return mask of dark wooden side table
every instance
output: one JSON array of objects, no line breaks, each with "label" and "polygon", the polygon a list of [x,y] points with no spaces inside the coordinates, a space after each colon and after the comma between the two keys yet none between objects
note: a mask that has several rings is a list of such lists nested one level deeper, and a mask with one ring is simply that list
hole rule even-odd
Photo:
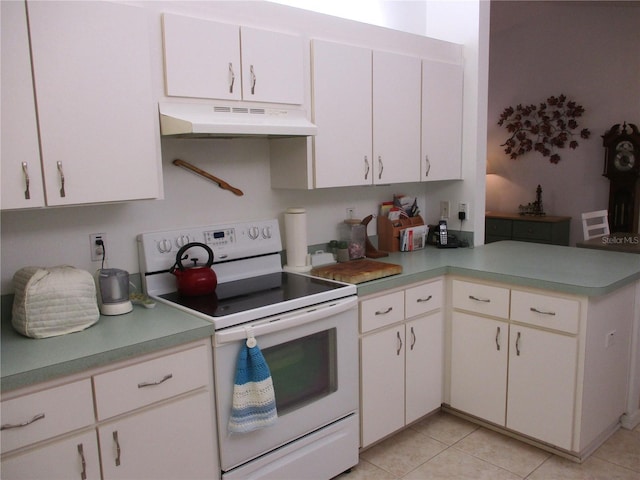
[{"label": "dark wooden side table", "polygon": [[539,216],[520,215],[516,213],[492,212],[486,212],[485,219],[485,243],[489,243],[502,240],[514,240],[538,243],[542,243],[569,246],[571,216],[553,216],[549,215]]}]

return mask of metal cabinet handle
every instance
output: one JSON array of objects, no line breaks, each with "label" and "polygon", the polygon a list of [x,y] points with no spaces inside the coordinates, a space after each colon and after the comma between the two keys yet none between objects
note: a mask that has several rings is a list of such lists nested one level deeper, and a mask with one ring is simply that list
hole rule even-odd
[{"label": "metal cabinet handle", "polygon": [[368,179],[368,175],[370,171],[370,166],[368,160],[368,158],[365,154],[364,158],[365,166],[365,174],[364,179],[366,180]]},{"label": "metal cabinet handle", "polygon": [[121,448],[119,444],[118,433],[117,431],[113,431],[113,439],[115,443],[116,447],[116,451],[115,466],[120,466],[121,462]]},{"label": "metal cabinet handle", "polygon": [[430,301],[432,299],[432,295],[430,295],[426,298],[419,298],[417,299],[417,303],[421,303]]},{"label": "metal cabinet handle", "polygon": [[235,80],[235,74],[233,69],[233,65],[230,61],[229,64],[229,93],[233,93],[233,89]]},{"label": "metal cabinet handle", "polygon": [[556,313],[551,311],[543,311],[539,310],[534,307],[530,307],[530,311],[541,314],[545,315],[554,316],[556,315]]},{"label": "metal cabinet handle", "polygon": [[388,307],[387,309],[383,311],[381,310],[375,312],[375,315],[384,315],[390,313],[393,309],[393,307]]},{"label": "metal cabinet handle", "polygon": [[57,161],[57,168],[59,173],[60,179],[60,184],[61,186],[59,191],[60,197],[66,197],[65,188],[65,178],[61,161]]},{"label": "metal cabinet handle", "polygon": [[431,166],[430,161],[427,154],[426,156],[425,154],[425,158],[426,170],[425,177],[428,177],[430,170]]},{"label": "metal cabinet handle", "polygon": [[472,295],[468,295],[470,296],[468,298],[472,300],[486,303],[490,303],[491,300],[489,299],[483,298],[479,298]]},{"label": "metal cabinet handle", "polygon": [[86,462],[83,450],[83,444],[81,443],[77,445],[77,449],[81,459],[82,470],[81,473],[81,480],[86,480],[87,477],[86,472]]},{"label": "metal cabinet handle", "polygon": [[397,355],[399,356],[403,346],[403,343],[399,331],[397,331],[397,338],[398,342]]},{"label": "metal cabinet handle", "polygon": [[25,187],[24,196],[26,200],[30,200],[30,179],[28,173],[28,166],[27,162],[22,162],[22,167],[25,183]]},{"label": "metal cabinet handle", "polygon": [[256,80],[256,76],[254,70],[254,66],[252,65],[250,65],[251,85],[251,94],[254,95],[255,93]]},{"label": "metal cabinet handle", "polygon": [[0,431],[2,430],[6,430],[15,428],[19,428],[27,426],[37,421],[45,418],[45,414],[43,413],[39,413],[41,414],[37,414],[32,418],[31,419],[19,424],[4,424],[0,426]]},{"label": "metal cabinet handle", "polygon": [[172,374],[170,373],[169,373],[159,380],[154,382],[142,382],[138,384],[138,388],[142,388],[146,387],[159,385],[172,378]]},{"label": "metal cabinet handle", "polygon": [[410,348],[412,350],[413,350],[416,343],[417,338],[414,331],[414,327],[412,326],[410,330],[411,332],[412,338],[412,342]]},{"label": "metal cabinet handle", "polygon": [[384,167],[384,165],[381,157],[379,154],[378,158],[379,168],[379,179],[381,179],[383,173]]},{"label": "metal cabinet handle", "polygon": [[518,332],[517,335],[516,344],[515,342],[516,351],[516,355],[519,356],[520,356],[520,348],[521,332]]},{"label": "metal cabinet handle", "polygon": [[497,330],[495,340],[497,350],[498,352],[501,348],[500,341],[500,336],[501,330],[499,326],[498,325]]}]

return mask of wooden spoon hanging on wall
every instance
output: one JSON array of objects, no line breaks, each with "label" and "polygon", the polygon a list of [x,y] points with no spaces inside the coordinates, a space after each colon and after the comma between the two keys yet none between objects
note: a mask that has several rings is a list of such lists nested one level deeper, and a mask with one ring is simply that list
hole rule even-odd
[{"label": "wooden spoon hanging on wall", "polygon": [[206,178],[211,180],[219,185],[223,189],[228,190],[239,196],[243,196],[243,192],[239,189],[232,186],[223,180],[193,165],[187,162],[180,159],[175,159],[173,162],[174,165],[183,167],[196,173]]}]

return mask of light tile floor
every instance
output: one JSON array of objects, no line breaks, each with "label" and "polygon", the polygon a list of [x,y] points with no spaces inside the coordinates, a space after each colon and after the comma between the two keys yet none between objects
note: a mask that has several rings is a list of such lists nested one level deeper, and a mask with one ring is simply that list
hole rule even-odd
[{"label": "light tile floor", "polygon": [[339,476],[338,480],[436,480],[440,479],[541,480],[569,480],[573,479],[606,480],[640,480],[640,426],[632,431],[620,429],[581,465],[506,436],[478,426],[467,421],[446,413],[438,413],[418,423],[371,448],[361,453],[359,463],[350,473]]}]

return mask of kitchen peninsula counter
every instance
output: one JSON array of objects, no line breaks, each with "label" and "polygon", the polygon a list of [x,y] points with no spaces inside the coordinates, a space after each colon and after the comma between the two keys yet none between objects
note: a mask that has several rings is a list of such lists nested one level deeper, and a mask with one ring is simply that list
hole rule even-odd
[{"label": "kitchen peninsula counter", "polygon": [[562,246],[513,241],[502,241],[471,248],[440,249],[431,246],[415,252],[397,252],[376,260],[400,265],[404,268],[401,274],[360,284],[357,289],[359,297],[425,280],[441,275],[453,274],[529,287],[587,296],[598,296],[607,294],[640,278],[640,256],[633,254],[585,249]]},{"label": "kitchen peninsula counter", "polygon": [[[453,274],[566,293],[589,296],[605,295],[640,278],[640,255],[513,241],[502,241],[473,248],[439,249],[430,246],[425,249],[408,253],[394,253],[378,260],[402,265],[404,271],[400,274],[357,285],[358,296],[364,296],[426,280],[442,275]],[[133,312],[118,316],[102,316],[97,324],[81,332],[45,339],[32,339],[21,336],[11,327],[9,302],[2,303],[0,390],[7,391],[91,369],[210,336],[214,333],[213,324],[195,316],[158,302],[152,310],[135,305]]]}]

